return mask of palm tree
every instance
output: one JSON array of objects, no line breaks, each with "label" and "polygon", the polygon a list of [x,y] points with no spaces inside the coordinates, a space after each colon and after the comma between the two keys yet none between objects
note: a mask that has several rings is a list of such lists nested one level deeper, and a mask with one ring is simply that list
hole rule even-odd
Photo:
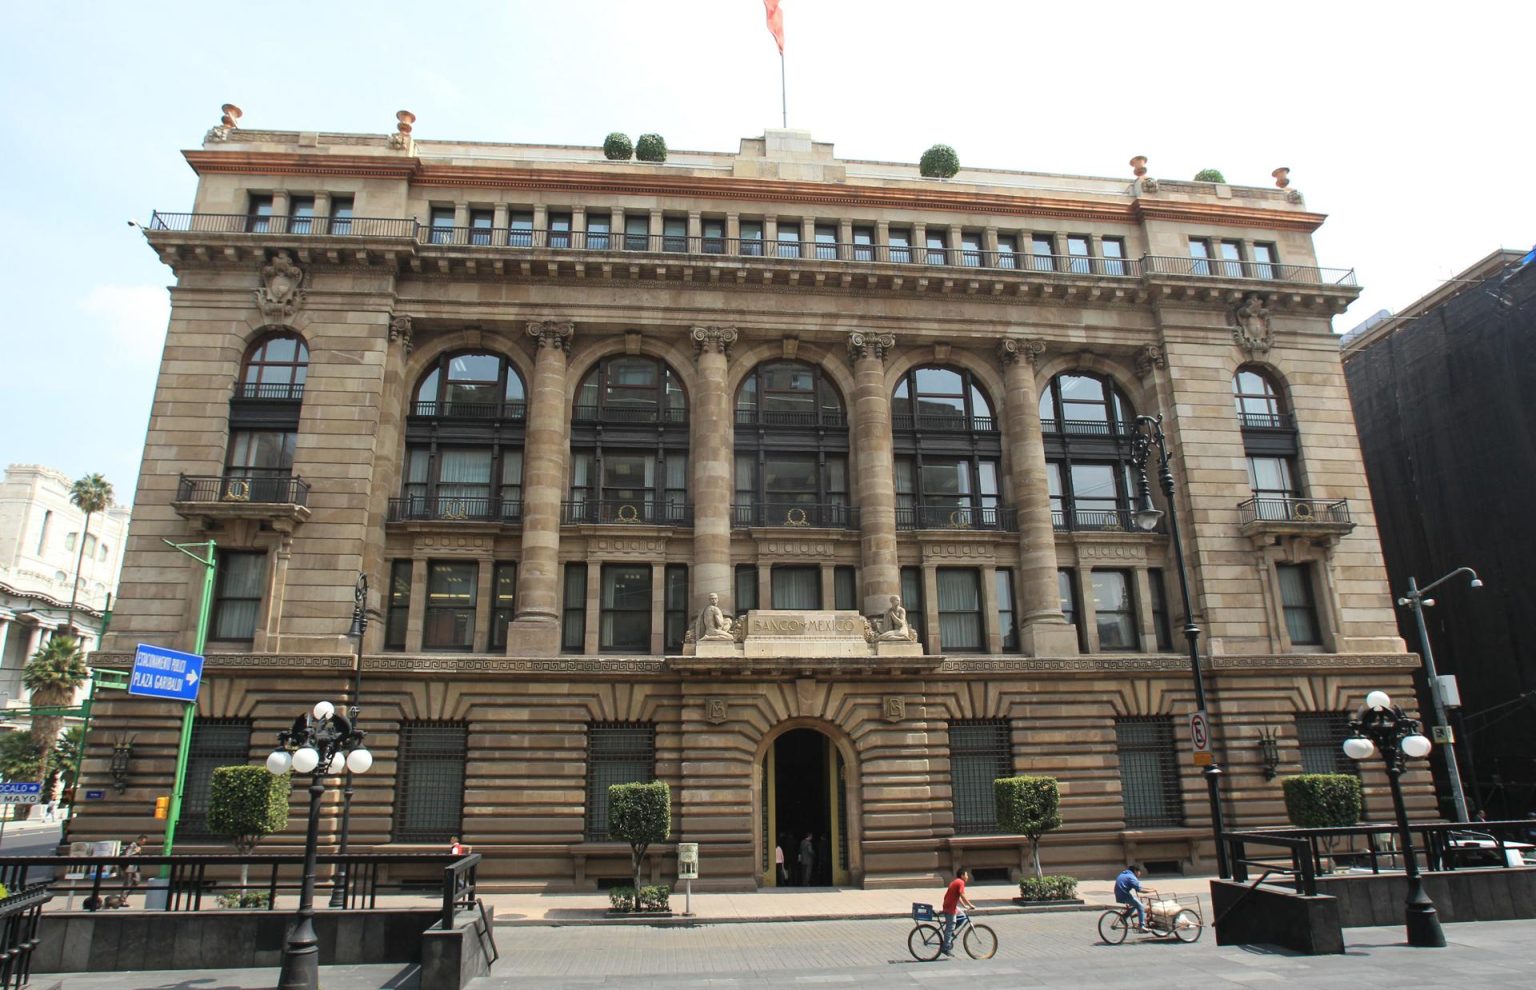
[{"label": "palm tree", "polygon": [[[23,684],[31,693],[32,708],[71,706],[79,688],[88,681],[91,675],[77,640],[66,635],[55,635],[35,652],[23,671]],[[33,715],[32,732],[39,754],[39,782],[44,783],[49,775],[50,758],[64,722],[63,715]]]},{"label": "palm tree", "polygon": [[81,571],[91,516],[96,513],[104,511],[113,505],[113,487],[101,474],[97,473],[80,478],[72,485],[69,498],[70,502],[86,514],[77,557],[77,563],[69,609],[69,623],[73,630],[75,610],[81,576]]}]

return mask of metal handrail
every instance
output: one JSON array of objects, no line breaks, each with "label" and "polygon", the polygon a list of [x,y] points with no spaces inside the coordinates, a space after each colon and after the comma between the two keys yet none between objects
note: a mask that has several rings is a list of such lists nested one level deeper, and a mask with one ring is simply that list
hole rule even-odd
[{"label": "metal handrail", "polygon": [[250,383],[242,382],[235,385],[234,399],[273,401],[302,401],[305,387],[304,382],[288,383]]},{"label": "metal handrail", "polygon": [[1144,273],[1151,275],[1171,275],[1197,277],[1234,278],[1322,285],[1357,286],[1355,269],[1336,269],[1267,262],[1173,256],[1148,256],[1142,258]]},{"label": "metal handrail", "polygon": [[1239,421],[1243,429],[1276,430],[1295,430],[1294,416],[1290,412],[1268,413],[1261,413],[1239,412]]},{"label": "metal handrail", "polygon": [[1017,511],[1011,506],[961,507],[917,505],[913,506],[899,506],[894,510],[897,530],[971,530],[1017,532]]},{"label": "metal handrail", "polygon": [[527,401],[477,402],[466,402],[451,400],[443,402],[419,401],[413,404],[409,415],[428,418],[523,421],[526,417]]},{"label": "metal handrail", "polygon": [[685,425],[689,421],[687,408],[654,407],[648,408],[628,406],[612,407],[604,405],[575,405],[572,412],[572,421],[578,423],[588,422],[625,424],[642,423],[646,424]]},{"label": "metal handrail", "polygon": [[228,473],[214,476],[180,476],[177,489],[176,502],[209,502],[306,505],[311,485],[300,476],[265,475],[257,473]]},{"label": "metal handrail", "polygon": [[521,499],[491,495],[479,496],[409,495],[389,500],[387,522],[424,521],[484,521],[512,523],[521,521],[523,504]]},{"label": "metal handrail", "polygon": [[[1452,847],[1457,835],[1480,837],[1494,844],[1484,848],[1494,852],[1499,864],[1504,864],[1511,845],[1527,846],[1535,837],[1531,820],[1502,820],[1487,822],[1422,822],[1408,824],[1410,834],[1418,836],[1427,869],[1439,871],[1490,868],[1486,866],[1457,864],[1457,859],[1466,859],[1467,847]],[[1308,845],[1315,871],[1323,855],[1338,857],[1339,850],[1322,851],[1330,841],[1361,837],[1367,840],[1366,853],[1372,874],[1381,873],[1380,858],[1399,854],[1394,845],[1400,830],[1396,822],[1383,821],[1338,828],[1299,828],[1281,827],[1252,829],[1227,835],[1251,839],[1258,837],[1299,841]],[[1377,836],[1385,836],[1391,841],[1378,843]]]},{"label": "metal handrail", "polygon": [[653,498],[649,499],[623,499],[568,501],[562,502],[562,524],[687,526],[693,523],[693,505],[687,502]]},{"label": "metal handrail", "polygon": [[978,416],[968,417],[962,414],[906,413],[897,413],[892,415],[892,425],[894,430],[906,432],[917,431],[952,432],[979,432],[992,433],[1000,431],[996,418]]},{"label": "metal handrail", "polygon": [[819,427],[844,429],[848,426],[846,415],[842,410],[821,409],[805,412],[772,410],[757,408],[738,408],[735,412],[735,425],[741,426],[786,427]]},{"label": "metal handrail", "polygon": [[1243,524],[1261,521],[1278,522],[1337,524],[1346,524],[1351,522],[1347,499],[1329,500],[1287,496],[1272,497],[1256,496],[1238,504]]},{"label": "metal handrail", "polygon": [[845,503],[812,503],[773,501],[755,501],[746,503],[734,503],[731,507],[733,528],[761,527],[766,528],[820,528],[854,530],[859,528],[859,510]]},{"label": "metal handrail", "polygon": [[1129,421],[1103,420],[1059,420],[1054,417],[1046,417],[1041,420],[1042,432],[1046,434],[1059,434],[1083,436],[1128,437],[1133,433],[1133,424]]},{"label": "metal handrail", "polygon": [[147,228],[151,232],[223,233],[300,236],[371,237],[415,239],[418,222],[413,218],[335,217],[298,217],[240,214],[186,213],[165,213],[154,211]]},{"label": "metal handrail", "polygon": [[1054,530],[1062,532],[1113,532],[1160,533],[1165,531],[1164,517],[1160,517],[1157,526],[1151,530],[1143,530],[1136,524],[1134,511],[1126,508],[1104,509],[1075,508],[1069,501],[1064,508],[1052,508],[1052,522]]},{"label": "metal handrail", "polygon": [[442,930],[453,931],[458,910],[475,908],[478,904],[476,882],[477,870],[482,858],[480,853],[469,853],[444,867],[442,890]]}]

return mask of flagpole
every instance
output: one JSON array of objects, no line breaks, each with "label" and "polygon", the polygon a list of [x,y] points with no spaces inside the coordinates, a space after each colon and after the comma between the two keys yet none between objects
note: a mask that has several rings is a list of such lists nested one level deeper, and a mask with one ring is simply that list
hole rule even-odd
[{"label": "flagpole", "polygon": [[781,49],[781,94],[782,126],[787,130],[787,90],[785,82],[785,66],[784,55]]}]

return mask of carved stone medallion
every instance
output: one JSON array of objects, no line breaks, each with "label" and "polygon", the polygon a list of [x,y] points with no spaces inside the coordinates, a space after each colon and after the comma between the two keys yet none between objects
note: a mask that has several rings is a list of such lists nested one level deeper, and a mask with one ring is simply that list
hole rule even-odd
[{"label": "carved stone medallion", "polygon": [[279,252],[261,269],[262,287],[254,291],[255,300],[266,322],[270,324],[288,323],[302,304],[305,291],[303,287],[304,274],[286,252]]}]

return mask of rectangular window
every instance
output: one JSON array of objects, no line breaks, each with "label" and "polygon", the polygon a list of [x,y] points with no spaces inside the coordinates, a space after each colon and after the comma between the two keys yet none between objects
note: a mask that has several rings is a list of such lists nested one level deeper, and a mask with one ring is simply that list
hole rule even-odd
[{"label": "rectangular window", "polygon": [[873,227],[863,226],[854,226],[852,230],[853,244],[852,259],[856,261],[874,261],[874,243],[875,231]]},{"label": "rectangular window", "polygon": [[602,568],[601,583],[599,644],[601,649],[648,653],[650,648],[652,596],[650,565],[606,565]]},{"label": "rectangular window", "polygon": [[961,263],[968,267],[979,267],[983,264],[982,237],[981,232],[967,231],[961,231]]},{"label": "rectangular window", "polygon": [[702,242],[701,247],[702,252],[708,254],[724,254],[725,248],[726,220],[714,218],[704,218],[701,223]]},{"label": "rectangular window", "polygon": [[819,260],[837,260],[837,247],[838,227],[832,224],[816,224],[814,228],[815,246],[815,257]]},{"label": "rectangular window", "polygon": [[183,838],[212,838],[206,822],[211,790],[211,779],[214,769],[226,766],[249,764],[251,758],[250,745],[252,726],[249,720],[239,719],[197,718],[194,722],[188,748],[187,765],[177,835]]},{"label": "rectangular window", "polygon": [[607,250],[610,244],[611,224],[611,218],[607,211],[594,215],[594,211],[589,209],[586,220],[585,229],[585,244],[588,249],[595,250]]},{"label": "rectangular window", "polygon": [[[531,247],[534,243],[534,216],[531,211],[511,212],[508,218],[508,245],[518,247]],[[489,243],[489,223],[486,223],[486,239],[485,243]]]},{"label": "rectangular window", "polygon": [[1148,573],[1149,592],[1152,600],[1150,604],[1158,649],[1164,651],[1172,650],[1171,624],[1168,612],[1168,601],[1164,573],[1161,569],[1150,569]]},{"label": "rectangular window", "polygon": [[1067,238],[1069,271],[1075,274],[1087,274],[1091,272],[1090,242],[1088,237],[1080,235],[1069,235]]},{"label": "rectangular window", "polygon": [[1132,828],[1179,826],[1185,824],[1175,750],[1172,719],[1164,717],[1118,718],[1116,730],[1123,804],[1126,826]]},{"label": "rectangular window", "polygon": [[1207,240],[1200,238],[1192,238],[1188,240],[1189,254],[1192,260],[1190,274],[1200,276],[1211,275],[1210,260],[1210,246]]},{"label": "rectangular window", "polygon": [[738,614],[759,608],[758,597],[758,578],[756,565],[745,564],[736,566],[734,570],[734,603]]},{"label": "rectangular window", "polygon": [[400,728],[393,840],[403,842],[446,842],[461,834],[464,802],[468,726],[463,723],[426,722],[404,722]]},{"label": "rectangular window", "polygon": [[550,248],[569,248],[571,245],[572,217],[570,213],[549,213],[548,218],[548,239]]},{"label": "rectangular window", "polygon": [[[491,245],[493,234],[494,211],[489,209],[471,209],[469,213],[469,243],[476,245]],[[531,214],[528,221],[531,228]]]},{"label": "rectangular window", "polygon": [[791,610],[817,610],[821,608],[820,568],[815,566],[774,566],[771,571],[772,608]]},{"label": "rectangular window", "polygon": [[1106,237],[1101,239],[1101,251],[1103,259],[1103,269],[1102,274],[1113,276],[1122,276],[1127,274],[1127,270],[1124,240],[1118,237]]},{"label": "rectangular window", "polygon": [[392,563],[386,610],[384,645],[386,649],[403,650],[406,645],[406,636],[410,606],[413,560],[397,560]]},{"label": "rectangular window", "polygon": [[978,571],[970,569],[940,568],[936,574],[940,628],[940,645],[942,649],[971,652],[978,652],[984,649],[985,643],[981,617],[980,585]]},{"label": "rectangular window", "polygon": [[430,243],[435,244],[451,244],[454,240],[455,211],[453,207],[432,207],[429,214],[430,228]]},{"label": "rectangular window", "polygon": [[902,567],[900,571],[901,589],[901,602],[907,614],[908,623],[915,633],[919,643],[926,644],[925,625],[925,609],[923,591],[922,569],[918,567]]},{"label": "rectangular window", "polygon": [[1302,772],[1309,774],[1346,774],[1360,776],[1359,764],[1342,752],[1342,744],[1351,734],[1347,724],[1352,716],[1346,712],[1296,714],[1296,722]]},{"label": "rectangular window", "polygon": [[947,231],[943,228],[928,228],[925,233],[926,263],[932,265],[943,265],[948,263],[946,246],[947,238]]},{"label": "rectangular window", "polygon": [[1273,279],[1277,277],[1275,266],[1277,256],[1274,244],[1264,243],[1255,243],[1252,251],[1253,263],[1252,277],[1264,279]]},{"label": "rectangular window", "polygon": [[266,582],[266,552],[220,551],[218,557],[217,587],[210,619],[209,639],[219,641],[249,642],[253,639]]},{"label": "rectangular window", "polygon": [[1016,235],[998,235],[997,246],[996,267],[1007,269],[1018,269],[1018,239]]},{"label": "rectangular window", "polygon": [[763,253],[764,226],[762,221],[741,221],[739,230],[740,252],[743,256],[761,257]]},{"label": "rectangular window", "polygon": [[505,650],[507,646],[507,628],[515,616],[516,562],[494,563],[492,590],[493,598],[493,610],[491,619],[490,648],[496,650]]},{"label": "rectangular window", "polygon": [[1034,271],[1053,271],[1055,263],[1054,257],[1055,249],[1053,236],[1036,234],[1031,237],[1031,266]]},{"label": "rectangular window", "polygon": [[663,250],[670,252],[685,252],[687,248],[687,217],[664,216],[663,221]]},{"label": "rectangular window", "polygon": [[423,648],[430,650],[470,650],[473,646],[478,577],[478,564],[474,562],[429,562],[423,643]]},{"label": "rectangular window", "polygon": [[856,571],[853,566],[836,566],[834,570],[834,608],[838,610],[860,610],[857,598]]},{"label": "rectangular window", "polygon": [[[1293,471],[1289,458],[1251,455],[1247,459],[1251,488],[1256,497],[1271,499],[1288,499],[1297,493]],[[1283,520],[1289,517],[1282,506],[1266,507],[1260,506],[1261,518],[1269,518],[1262,513],[1272,510],[1282,513],[1277,517]]]},{"label": "rectangular window", "polygon": [[289,233],[307,235],[312,233],[315,213],[315,198],[311,196],[296,196],[290,198],[288,226]]},{"label": "rectangular window", "polygon": [[1243,273],[1242,254],[1242,246],[1240,241],[1222,240],[1219,244],[1221,263],[1221,274],[1226,277],[1242,277]]},{"label": "rectangular window", "polygon": [[1061,610],[1067,622],[1077,628],[1080,650],[1085,640],[1081,620],[1081,612],[1077,605],[1077,597],[1074,570],[1061,568],[1058,572],[1058,589]]},{"label": "rectangular window", "polygon": [[568,653],[581,653],[585,650],[587,565],[583,563],[567,563],[564,568],[562,607],[562,651]]},{"label": "rectangular window", "polygon": [[997,831],[994,780],[1014,775],[1010,725],[1002,720],[967,720],[951,722],[948,730],[955,833],[960,834],[984,834]]},{"label": "rectangular window", "polygon": [[350,197],[333,197],[330,206],[330,234],[340,236],[350,235],[352,228],[352,221],[354,209],[354,199]]},{"label": "rectangular window", "polygon": [[647,724],[619,723],[593,723],[588,730],[586,795],[586,839],[594,841],[609,841],[609,788],[617,784],[650,782],[655,776],[655,726]]},{"label": "rectangular window", "polygon": [[632,251],[643,251],[649,249],[649,215],[625,215],[625,249]]},{"label": "rectangular window", "polygon": [[1276,564],[1276,570],[1280,588],[1280,594],[1288,636],[1293,645],[1322,645],[1320,626],[1313,593],[1311,567],[1307,564]]},{"label": "rectangular window", "polygon": [[688,569],[686,565],[667,565],[665,569],[664,635],[664,649],[672,654],[681,652],[688,621]]},{"label": "rectangular window", "polygon": [[1020,647],[1020,639],[1016,619],[1016,610],[1013,583],[1013,575],[1011,569],[1002,568],[995,571],[995,583],[996,605],[999,617],[1000,645],[1003,651],[1017,651]]},{"label": "rectangular window", "polygon": [[800,242],[801,238],[798,220],[781,220],[777,229],[777,256],[781,258],[799,258],[801,254]]},{"label": "rectangular window", "polygon": [[1134,601],[1131,593],[1129,572],[1096,570],[1091,573],[1092,586],[1095,602],[1095,616],[1100,651],[1135,650],[1139,647]]},{"label": "rectangular window", "polygon": [[255,233],[266,233],[270,231],[274,207],[273,197],[269,195],[250,195],[248,210],[247,231]]},{"label": "rectangular window", "polygon": [[911,230],[907,228],[899,228],[893,227],[888,229],[888,261],[895,263],[911,263]]}]

